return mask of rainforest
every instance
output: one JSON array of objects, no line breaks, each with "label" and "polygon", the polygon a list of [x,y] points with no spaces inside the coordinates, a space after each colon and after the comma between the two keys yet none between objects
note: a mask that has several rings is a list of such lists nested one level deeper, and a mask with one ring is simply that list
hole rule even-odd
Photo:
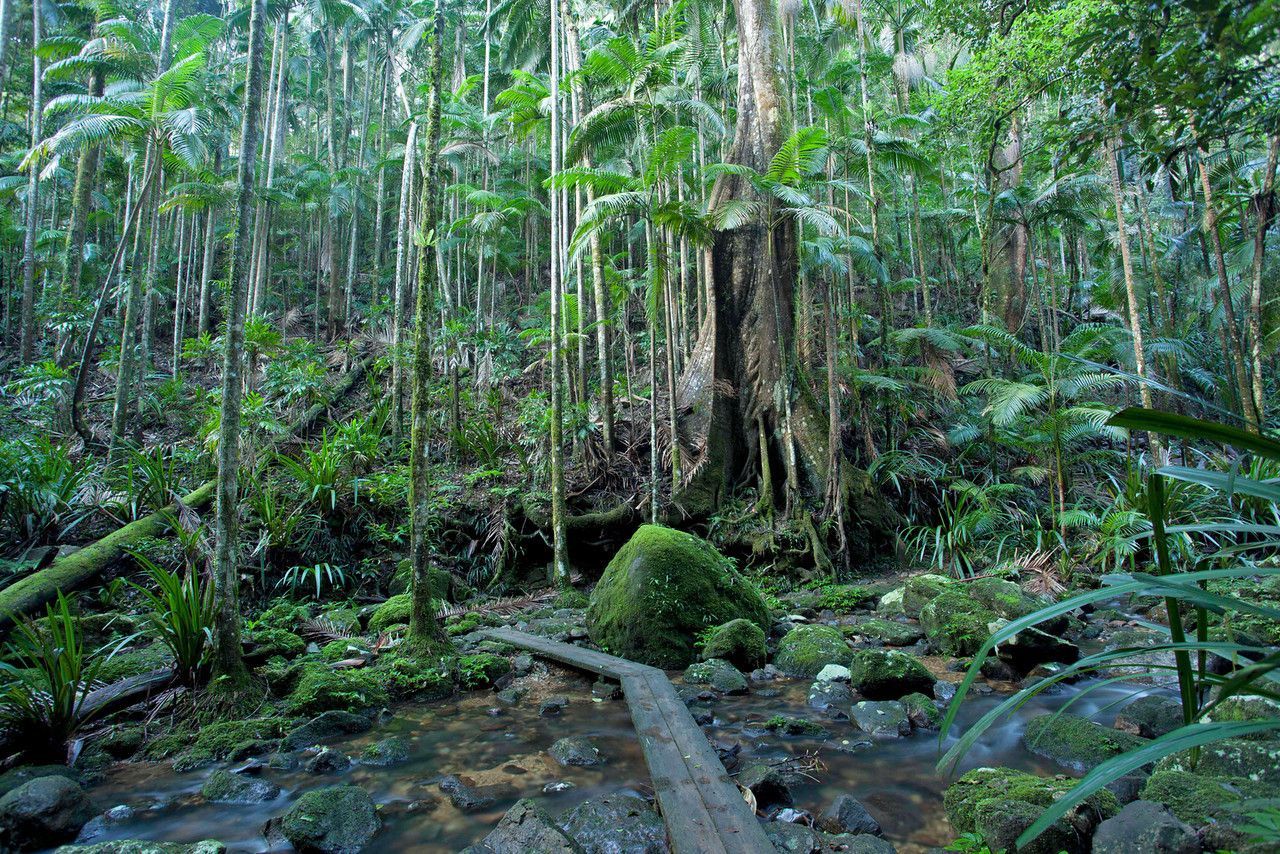
[{"label": "rainforest", "polygon": [[0,0],[0,853],[213,854],[229,851],[623,854],[701,853],[1264,854],[1280,846],[1280,3],[1264,0]]}]

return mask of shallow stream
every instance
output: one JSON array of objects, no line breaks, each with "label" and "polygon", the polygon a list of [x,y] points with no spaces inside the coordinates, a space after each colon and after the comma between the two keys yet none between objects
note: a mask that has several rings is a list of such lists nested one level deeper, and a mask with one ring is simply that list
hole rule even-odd
[{"label": "shallow stream", "polygon": [[[569,696],[571,704],[557,717],[540,717],[534,697],[499,712],[493,693],[479,692],[439,704],[397,707],[393,716],[370,733],[331,743],[332,747],[356,758],[368,743],[393,735],[404,736],[412,746],[409,761],[388,767],[356,766],[340,773],[318,776],[301,769],[260,771],[285,791],[275,801],[250,805],[206,804],[198,794],[213,768],[176,774],[168,763],[126,763],[113,767],[90,794],[102,809],[124,804],[134,809],[132,817],[112,824],[90,841],[132,838],[184,842],[218,838],[234,852],[269,851],[261,829],[270,818],[281,815],[307,789],[341,782],[362,785],[383,808],[384,826],[376,842],[377,851],[455,852],[483,838],[517,799],[534,796],[554,815],[590,798],[622,789],[650,794],[646,770],[624,701],[593,701],[587,679],[563,672],[554,677],[554,689]],[[806,707],[807,679],[755,684],[753,694],[723,698],[712,704],[711,734],[721,746],[741,745],[742,763],[815,753],[822,765],[812,770],[813,781],[793,786],[796,808],[818,813],[839,793],[850,793],[864,802],[901,853],[914,854],[954,839],[941,806],[946,779],[934,770],[939,754],[938,739],[926,734],[866,745],[857,728],[846,722],[824,721]],[[1079,686],[1033,699],[1008,722],[991,731],[968,755],[962,768],[998,765],[1050,773],[1063,773],[1028,752],[1020,742],[1026,720],[1058,708],[1079,692]],[[570,735],[591,736],[608,762],[596,768],[561,768],[545,752],[555,740]],[[1118,709],[1133,693],[1133,686],[1099,686],[1070,709],[1110,725]],[[493,798],[492,805],[470,813],[460,812],[438,788],[439,778],[453,773]],[[765,729],[762,723],[775,714],[821,721],[830,738],[780,736]],[[1001,699],[994,693],[970,698],[961,715],[961,729]]]}]

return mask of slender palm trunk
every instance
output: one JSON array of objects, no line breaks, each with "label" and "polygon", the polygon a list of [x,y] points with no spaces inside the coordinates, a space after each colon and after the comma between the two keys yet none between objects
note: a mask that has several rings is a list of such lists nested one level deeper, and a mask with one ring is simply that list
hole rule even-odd
[{"label": "slender palm trunk", "polygon": [[1264,335],[1262,326],[1264,298],[1263,266],[1265,255],[1267,234],[1274,216],[1274,191],[1278,157],[1280,153],[1280,134],[1275,134],[1269,139],[1268,154],[1260,195],[1256,197],[1257,223],[1254,238],[1254,254],[1251,273],[1250,308],[1248,321],[1254,404],[1260,424],[1266,422],[1266,394],[1262,360]]},{"label": "slender palm trunk", "polygon": [[[20,311],[20,359],[23,364],[33,362],[36,332],[35,315],[36,265],[36,246],[39,227],[39,165],[34,162],[29,165],[23,256],[23,280]],[[43,4],[35,1],[32,5],[32,60],[33,74],[31,107],[31,144],[33,148],[41,141],[43,104],[42,97],[42,64],[41,53]]]},{"label": "slender palm trunk", "polygon": [[[434,237],[424,242],[419,250],[418,287],[415,304],[415,331],[410,459],[411,475],[411,548],[412,606],[407,644],[421,655],[435,654],[447,643],[441,625],[437,619],[430,574],[430,546],[428,540],[430,517],[430,463],[427,449],[432,347],[430,334],[434,294],[438,284],[437,249]],[[442,0],[435,0],[432,27],[433,37],[428,67],[429,91],[428,114],[425,136],[426,158],[421,219],[425,233],[432,230],[439,205],[439,149],[443,70],[443,21]]]},{"label": "slender palm trunk", "polygon": [[217,462],[214,565],[215,607],[212,660],[214,677],[233,693],[240,690],[248,678],[241,651],[238,560],[239,479],[243,377],[245,369],[245,321],[249,283],[249,254],[251,247],[251,216],[260,130],[266,0],[252,0],[249,30],[249,40],[237,186],[237,228],[233,244],[227,312]]},{"label": "slender palm trunk", "polygon": [[[550,194],[551,207],[551,268],[549,370],[551,393],[550,458],[551,472],[551,511],[553,534],[553,557],[552,576],[557,584],[568,586],[567,534],[564,483],[563,414],[564,409],[561,361],[564,357],[562,342],[563,280],[564,257],[561,252],[565,196],[562,190],[552,190]],[[550,49],[550,173],[553,178],[559,171],[562,157],[561,142],[562,108],[560,94],[561,29],[559,3],[551,2]]]}]

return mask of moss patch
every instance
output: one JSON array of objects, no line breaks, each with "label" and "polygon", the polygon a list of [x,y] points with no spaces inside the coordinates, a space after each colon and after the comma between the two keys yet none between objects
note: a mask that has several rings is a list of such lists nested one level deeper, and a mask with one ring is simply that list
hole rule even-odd
[{"label": "moss patch", "polygon": [[296,686],[286,699],[285,709],[288,714],[298,716],[312,716],[328,710],[357,711],[386,704],[390,700],[386,688],[375,669],[363,669],[333,670],[323,664],[312,664],[305,668]]},{"label": "moss patch", "polygon": [[955,590],[959,587],[959,583],[945,576],[927,573],[912,577],[902,589],[901,604],[902,612],[909,617],[918,618],[925,605],[944,592]]},{"label": "moss patch", "polygon": [[706,633],[702,649],[703,657],[707,659],[716,658],[725,660],[742,670],[749,671],[763,666],[767,659],[766,639],[763,630],[750,620],[739,618],[723,624]]},{"label": "moss patch", "polygon": [[840,630],[824,625],[803,625],[792,629],[781,641],[774,659],[775,666],[789,676],[813,677],[827,664],[844,664],[849,658],[849,649]]},{"label": "moss patch", "polygon": [[642,525],[611,561],[592,594],[585,621],[592,640],[607,651],[649,665],[670,668],[684,667],[694,659],[694,639],[708,627],[719,625],[737,617],[748,619],[763,629],[769,625],[769,614],[761,594],[710,543],[690,534],[659,526]]},{"label": "moss patch", "polygon": [[1161,770],[1152,774],[1141,790],[1141,798],[1167,805],[1179,819],[1198,828],[1231,812],[1230,806],[1246,797],[1264,796],[1253,781],[1214,778],[1179,770]]},{"label": "moss patch", "polygon": [[373,633],[379,633],[395,625],[405,625],[409,623],[412,607],[411,594],[403,593],[391,597],[385,602],[378,606],[370,617],[368,624],[369,631]]},{"label": "moss patch", "polygon": [[[1042,778],[1028,773],[1006,768],[979,768],[965,774],[948,787],[944,795],[944,808],[954,830],[962,834],[975,831],[979,809],[985,804],[997,801],[1018,801],[1044,808],[1077,784],[1075,780]],[[1096,818],[1105,819],[1119,811],[1119,804],[1111,791],[1103,790],[1093,794],[1074,811],[1092,812]]]},{"label": "moss patch", "polygon": [[1023,737],[1024,743],[1030,751],[1064,765],[1081,770],[1090,769],[1104,761],[1148,743],[1145,739],[1103,726],[1080,716],[1069,714],[1046,714],[1029,721]]},{"label": "moss patch", "polygon": [[920,612],[920,622],[927,636],[945,654],[956,657],[973,656],[990,636],[989,624],[997,619],[997,615],[977,601],[959,590],[947,590],[928,602]]}]

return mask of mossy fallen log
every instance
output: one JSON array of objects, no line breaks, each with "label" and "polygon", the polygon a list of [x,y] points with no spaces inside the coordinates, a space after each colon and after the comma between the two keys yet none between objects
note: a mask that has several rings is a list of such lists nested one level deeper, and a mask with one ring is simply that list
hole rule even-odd
[{"label": "mossy fallen log", "polygon": [[[47,567],[17,581],[0,591],[0,633],[7,632],[16,616],[28,614],[56,599],[59,592],[67,593],[82,587],[123,557],[128,547],[145,539],[162,535],[169,525],[169,520],[179,511],[179,502],[175,501],[157,512],[129,523],[79,550],[57,560]],[[365,359],[355,365],[336,385],[327,399],[312,406],[294,423],[287,435],[296,436],[309,428],[329,408],[353,389],[372,363],[372,359]],[[210,503],[215,493],[216,479],[210,479],[182,497],[181,504],[193,509],[199,509]]]}]

